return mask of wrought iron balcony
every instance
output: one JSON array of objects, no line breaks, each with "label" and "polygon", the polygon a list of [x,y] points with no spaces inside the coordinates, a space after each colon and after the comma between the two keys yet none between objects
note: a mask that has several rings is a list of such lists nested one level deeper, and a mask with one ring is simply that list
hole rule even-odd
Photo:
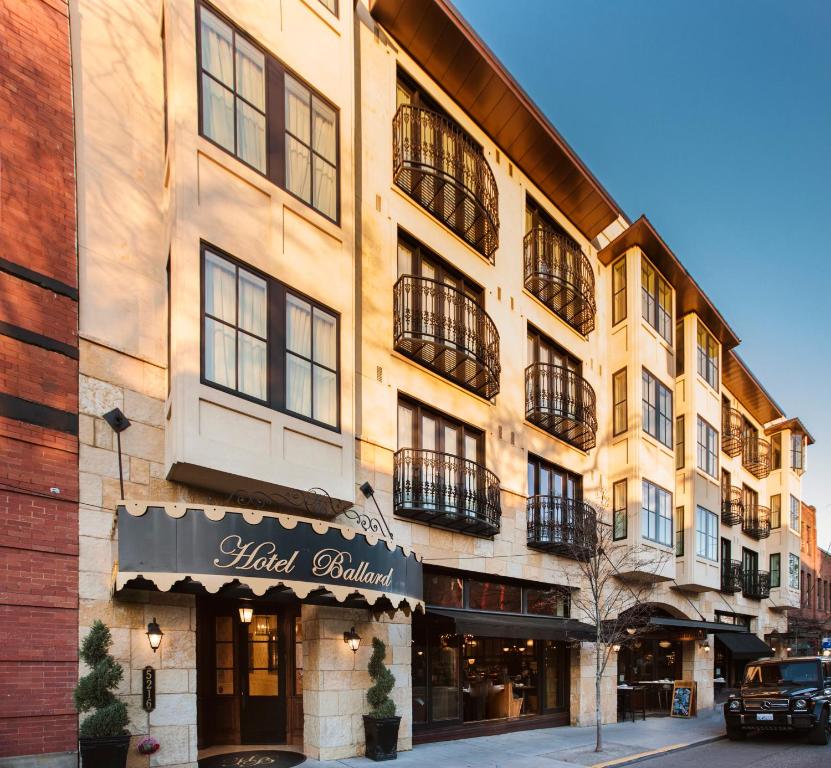
[{"label": "wrought iron balcony", "polygon": [[526,368],[525,382],[526,394],[526,418],[551,434],[584,451],[594,448],[596,444],[597,421],[595,392],[589,383],[576,373],[560,366],[543,363],[533,363]]},{"label": "wrought iron balcony", "polygon": [[595,510],[588,504],[582,501],[547,495],[538,495],[527,498],[527,547],[557,554],[579,560],[586,559],[591,556],[597,544],[597,518]]},{"label": "wrought iron balcony", "polygon": [[744,511],[742,489],[734,486],[729,489],[729,498],[722,499],[722,513],[721,518],[723,523],[731,526],[736,525],[742,522],[744,518]]},{"label": "wrought iron balcony", "polygon": [[525,287],[557,315],[583,335],[588,335],[595,327],[596,302],[595,297],[595,278],[589,262],[577,243],[563,235],[543,227],[537,227],[526,234],[524,240],[524,273]]},{"label": "wrought iron balcony", "polygon": [[496,327],[481,305],[456,288],[428,278],[402,275],[394,286],[394,348],[398,351],[462,386],[488,399],[498,394],[500,377],[499,336]]},{"label": "wrought iron balcony", "polygon": [[722,449],[728,456],[734,457],[742,453],[743,437],[742,433],[743,427],[743,419],[742,415],[738,410],[727,407],[723,407],[722,412]]},{"label": "wrought iron balcony", "polygon": [[393,496],[394,512],[397,516],[439,527],[479,536],[490,537],[499,532],[501,516],[499,479],[491,472],[476,462],[451,454],[428,450],[404,448],[397,451],[394,457],[394,485]]},{"label": "wrought iron balcony", "polygon": [[744,585],[742,565],[741,561],[731,560],[722,562],[721,581],[721,591],[728,594],[733,594],[742,591]]},{"label": "wrought iron balcony", "polygon": [[742,521],[742,531],[753,539],[760,540],[769,537],[770,533],[770,509],[762,506],[751,506],[744,504],[744,515]]},{"label": "wrought iron balcony", "polygon": [[765,479],[770,473],[770,444],[766,441],[760,438],[753,436],[746,436],[743,441],[742,448],[742,465],[758,479]]},{"label": "wrought iron balcony", "polygon": [[441,114],[403,103],[398,109],[393,120],[393,176],[395,184],[484,256],[492,262],[498,245],[498,192],[494,176],[480,147],[460,128]]},{"label": "wrought iron balcony", "polygon": [[749,571],[743,573],[742,591],[745,597],[762,600],[769,597],[770,593],[770,573],[766,571]]}]

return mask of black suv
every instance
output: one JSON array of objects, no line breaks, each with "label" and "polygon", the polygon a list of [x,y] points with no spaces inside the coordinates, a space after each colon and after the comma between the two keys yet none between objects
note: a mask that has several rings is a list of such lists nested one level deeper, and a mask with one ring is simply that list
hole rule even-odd
[{"label": "black suv", "polygon": [[769,659],[752,662],[747,665],[740,695],[730,695],[724,707],[727,736],[733,741],[745,739],[749,731],[780,731],[809,734],[810,743],[827,745],[831,736],[831,659],[822,657],[798,657],[783,659]]}]

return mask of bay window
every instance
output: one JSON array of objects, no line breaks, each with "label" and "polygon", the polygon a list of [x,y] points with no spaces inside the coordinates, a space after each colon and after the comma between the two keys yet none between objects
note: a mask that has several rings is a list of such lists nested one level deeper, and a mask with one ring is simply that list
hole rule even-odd
[{"label": "bay window", "polygon": [[643,430],[669,448],[673,448],[672,439],[672,392],[644,368],[642,374],[642,418]]},{"label": "bay window", "polygon": [[667,546],[672,546],[672,496],[668,491],[646,480],[642,480],[642,489],[641,530],[642,537],[651,541]]},{"label": "bay window", "polygon": [[719,524],[718,516],[714,513],[704,508],[699,506],[696,511],[696,555],[714,561],[718,560],[717,548]]},{"label": "bay window", "polygon": [[697,420],[697,467],[714,478],[717,478],[718,464],[718,435],[716,431],[712,426],[699,416]]},{"label": "bay window", "polygon": [[672,291],[669,284],[647,260],[643,257],[642,262],[642,317],[651,326],[670,344],[672,344]]},{"label": "bay window", "polygon": [[699,375],[706,380],[709,385],[718,392],[719,385],[719,350],[717,341],[699,322],[697,332],[697,370]]}]

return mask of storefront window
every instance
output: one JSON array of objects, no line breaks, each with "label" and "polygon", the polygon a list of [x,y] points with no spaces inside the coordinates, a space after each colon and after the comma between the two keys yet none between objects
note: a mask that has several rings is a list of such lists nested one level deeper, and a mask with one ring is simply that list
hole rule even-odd
[{"label": "storefront window", "polygon": [[459,608],[463,607],[463,583],[461,578],[450,575],[438,573],[424,573],[424,599],[426,604],[444,607],[450,607]]},{"label": "storefront window", "polygon": [[522,609],[522,594],[521,587],[504,583],[469,580],[469,608],[477,610],[511,612],[520,613]]},{"label": "storefront window", "polygon": [[527,601],[527,613],[537,615],[543,615],[567,618],[570,614],[570,603],[569,594],[562,590],[554,589],[552,590],[526,589]]},{"label": "storefront window", "polygon": [[[413,723],[426,723],[428,719],[428,684],[427,625],[427,621],[421,613],[413,617],[412,626],[412,695],[413,699],[412,712]],[[425,577],[425,586],[427,581]]]},{"label": "storefront window", "polygon": [[677,640],[644,638],[637,638],[630,644],[624,645],[618,655],[618,668],[619,680],[629,683],[644,682],[655,682],[680,679],[682,652],[681,642]]},{"label": "storefront window", "polygon": [[450,633],[442,626],[433,624],[430,628],[430,649],[431,721],[436,722],[459,719],[459,637]]},{"label": "storefront window", "polygon": [[566,707],[565,697],[566,693],[565,677],[567,673],[566,661],[567,660],[565,643],[546,640],[544,646],[545,692],[545,706],[547,710],[556,709],[562,709]]}]

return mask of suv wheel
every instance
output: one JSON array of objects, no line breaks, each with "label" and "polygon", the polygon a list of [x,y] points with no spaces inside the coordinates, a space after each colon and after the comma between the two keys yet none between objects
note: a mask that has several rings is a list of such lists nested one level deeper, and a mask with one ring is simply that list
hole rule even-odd
[{"label": "suv wheel", "polygon": [[727,738],[731,741],[742,741],[746,739],[747,734],[739,727],[734,727],[729,726],[726,728]]},{"label": "suv wheel", "polygon": [[829,711],[826,706],[823,710],[818,722],[814,725],[809,733],[809,743],[819,745],[827,745],[831,736],[831,722],[829,722]]}]

